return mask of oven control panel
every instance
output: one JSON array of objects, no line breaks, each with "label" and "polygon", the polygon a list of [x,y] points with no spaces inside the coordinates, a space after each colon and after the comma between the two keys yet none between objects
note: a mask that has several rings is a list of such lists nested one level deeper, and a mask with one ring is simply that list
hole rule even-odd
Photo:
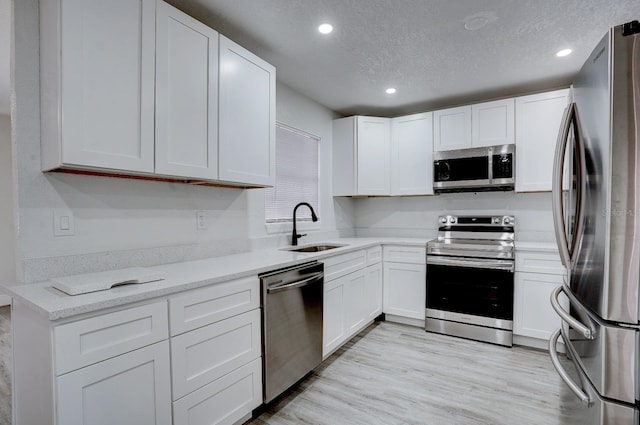
[{"label": "oven control panel", "polygon": [[454,227],[458,226],[487,227],[513,227],[515,223],[515,217],[506,215],[504,216],[463,216],[447,215],[445,216],[440,216],[438,220],[441,226]]}]

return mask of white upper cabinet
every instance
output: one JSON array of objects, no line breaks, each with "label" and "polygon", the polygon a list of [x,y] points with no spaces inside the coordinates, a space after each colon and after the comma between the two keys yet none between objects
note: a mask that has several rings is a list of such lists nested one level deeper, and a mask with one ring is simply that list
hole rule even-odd
[{"label": "white upper cabinet", "polygon": [[569,89],[566,89],[520,97],[516,98],[516,181],[515,192],[551,191],[555,146],[564,110],[568,103]]},{"label": "white upper cabinet", "polygon": [[475,104],[471,106],[472,112],[472,147],[479,147],[514,143],[514,107],[515,103],[513,98]]},{"label": "white upper cabinet", "polygon": [[433,150],[438,151],[462,149],[471,147],[472,139],[472,113],[471,106],[462,106],[433,112],[434,132],[434,145]]},{"label": "white upper cabinet", "polygon": [[357,193],[361,195],[388,195],[390,192],[390,169],[389,165],[390,133],[390,120],[385,118],[380,118],[359,116],[357,119],[357,170]]},{"label": "white upper cabinet", "polygon": [[160,174],[207,179],[218,179],[217,139],[218,135],[218,33],[200,22],[164,2],[157,3],[156,52],[156,120],[155,171]]},{"label": "white upper cabinet", "polygon": [[40,3],[41,101],[42,164],[44,171],[59,168],[85,168],[112,169],[139,172],[154,172],[154,112],[155,0],[49,0]]},{"label": "white upper cabinet", "polygon": [[355,116],[334,120],[333,125],[333,180],[334,196],[371,195],[390,195],[390,120],[386,118]]},{"label": "white upper cabinet", "polygon": [[272,186],[275,182],[275,120],[276,72],[274,67],[232,41],[221,35],[219,57],[220,64],[219,81],[219,180],[236,182],[259,186]]},{"label": "white upper cabinet", "polygon": [[395,118],[391,120],[391,195],[422,195],[433,194],[433,114],[429,112]]}]

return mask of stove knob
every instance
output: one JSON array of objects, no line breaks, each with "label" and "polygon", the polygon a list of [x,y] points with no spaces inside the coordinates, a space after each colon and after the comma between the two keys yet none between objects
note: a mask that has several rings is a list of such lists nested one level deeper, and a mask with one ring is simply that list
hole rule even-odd
[{"label": "stove knob", "polygon": [[494,224],[499,224],[500,222],[500,218],[498,217],[494,217],[492,221],[493,221]]},{"label": "stove knob", "polygon": [[509,225],[512,224],[512,221],[510,217],[505,217],[503,221],[503,222],[505,225]]},{"label": "stove knob", "polygon": [[441,216],[440,221],[442,224],[446,224],[447,223],[447,219],[446,217],[442,217]]},{"label": "stove knob", "polygon": [[450,217],[449,221],[453,224],[454,223],[456,223],[456,217]]}]

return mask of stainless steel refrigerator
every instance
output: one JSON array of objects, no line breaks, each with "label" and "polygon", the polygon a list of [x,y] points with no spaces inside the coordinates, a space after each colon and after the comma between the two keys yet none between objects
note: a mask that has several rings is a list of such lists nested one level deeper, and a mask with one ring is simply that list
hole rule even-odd
[{"label": "stainless steel refrigerator", "polygon": [[[640,388],[640,68],[640,25],[635,21],[611,29],[595,48],[572,84],[572,101],[565,113],[556,151],[553,191],[553,208],[557,242],[567,273],[565,284],[553,293],[551,301],[555,311],[561,316],[563,325],[550,339],[550,354],[557,371],[568,386],[582,402],[584,407],[576,418],[576,424],[639,425]],[[560,337],[564,341],[568,357],[576,368],[572,376],[569,372],[572,363],[561,360],[556,351],[556,342]],[[563,309],[558,300],[562,292],[569,298],[570,309]]]}]

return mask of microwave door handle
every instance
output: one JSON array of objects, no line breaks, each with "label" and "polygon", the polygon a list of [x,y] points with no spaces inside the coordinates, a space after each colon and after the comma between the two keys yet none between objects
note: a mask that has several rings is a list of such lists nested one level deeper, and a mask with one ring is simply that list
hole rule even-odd
[{"label": "microwave door handle", "polygon": [[571,103],[564,111],[561,128],[556,145],[552,181],[552,209],[555,233],[560,256],[562,263],[565,267],[570,268],[571,259],[565,227],[564,209],[562,203],[562,189],[564,165],[564,159],[569,136],[569,130],[571,126],[573,113],[575,108],[575,103]]},{"label": "microwave door handle", "polygon": [[563,367],[557,354],[556,347],[558,339],[562,333],[563,340],[565,340],[565,346],[569,346],[570,344],[563,333],[561,329],[557,329],[552,335],[549,341],[549,355],[553,365],[560,377],[571,390],[580,400],[583,405],[587,406],[591,406],[593,403],[590,397],[583,390],[580,385],[576,384]]}]

